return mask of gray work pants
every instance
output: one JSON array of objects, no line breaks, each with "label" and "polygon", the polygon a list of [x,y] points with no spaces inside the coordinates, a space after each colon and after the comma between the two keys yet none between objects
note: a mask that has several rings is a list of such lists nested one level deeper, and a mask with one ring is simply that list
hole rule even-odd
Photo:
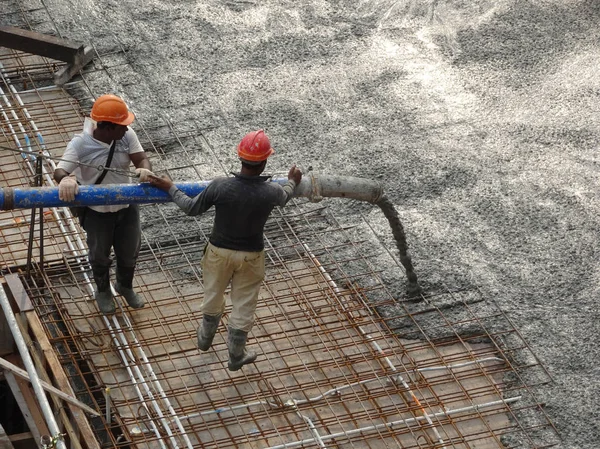
[{"label": "gray work pants", "polygon": [[131,205],[116,212],[101,213],[88,208],[86,214],[83,226],[87,234],[87,241],[89,252],[89,261],[93,269],[108,269],[111,264],[110,254],[113,247],[118,267],[125,267],[130,268],[135,267],[141,243],[141,232],[139,214],[139,209],[137,205]]}]

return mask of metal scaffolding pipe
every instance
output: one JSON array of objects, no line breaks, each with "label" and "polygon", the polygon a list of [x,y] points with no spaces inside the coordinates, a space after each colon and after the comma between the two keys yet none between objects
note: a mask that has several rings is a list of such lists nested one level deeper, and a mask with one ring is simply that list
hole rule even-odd
[{"label": "metal scaffolding pipe", "polygon": [[66,449],[66,446],[61,436],[62,434],[55,419],[53,410],[51,408],[38,375],[24,339],[17,322],[4,288],[0,284],[0,302],[5,316],[26,369],[46,422],[53,438],[56,438],[56,447],[59,449]]}]

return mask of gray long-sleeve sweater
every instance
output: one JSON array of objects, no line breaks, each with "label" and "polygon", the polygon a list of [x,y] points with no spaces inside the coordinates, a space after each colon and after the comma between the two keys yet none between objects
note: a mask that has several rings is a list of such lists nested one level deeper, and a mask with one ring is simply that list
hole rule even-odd
[{"label": "gray long-sleeve sweater", "polygon": [[275,206],[284,206],[292,196],[296,183],[290,179],[284,186],[271,182],[269,176],[246,176],[234,172],[234,177],[225,177],[215,179],[199,194],[193,199],[174,186],[168,191],[175,203],[189,216],[200,215],[214,205],[216,214],[210,239],[211,243],[218,247],[242,251],[261,251],[264,247],[264,225]]}]

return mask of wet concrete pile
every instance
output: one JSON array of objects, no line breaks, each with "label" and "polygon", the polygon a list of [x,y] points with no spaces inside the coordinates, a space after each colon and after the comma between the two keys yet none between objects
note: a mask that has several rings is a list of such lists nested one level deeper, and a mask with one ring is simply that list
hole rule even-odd
[{"label": "wet concrete pile", "polygon": [[404,229],[397,212],[393,204],[384,194],[376,203],[380,208],[388,221],[400,256],[400,261],[406,271],[407,281],[407,292],[410,298],[418,297],[422,290],[418,283],[418,278],[414,270],[411,258],[408,251],[408,245]]}]

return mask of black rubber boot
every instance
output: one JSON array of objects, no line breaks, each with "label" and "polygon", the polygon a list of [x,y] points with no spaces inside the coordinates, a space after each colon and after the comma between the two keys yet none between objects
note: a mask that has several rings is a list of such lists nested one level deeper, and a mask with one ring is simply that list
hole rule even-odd
[{"label": "black rubber boot", "polygon": [[198,338],[198,346],[200,350],[204,351],[208,351],[212,345],[213,340],[219,325],[222,314],[214,315],[205,315],[203,316],[203,320],[201,324],[198,328],[197,334]]},{"label": "black rubber boot", "polygon": [[110,288],[109,271],[109,267],[94,266],[92,269],[93,275],[96,285],[95,299],[98,305],[100,312],[106,315],[114,314],[115,310],[114,298]]},{"label": "black rubber boot", "polygon": [[135,267],[125,267],[117,266],[117,281],[115,285],[115,290],[124,297],[129,306],[136,309],[144,307],[144,300],[133,290],[132,285]]},{"label": "black rubber boot", "polygon": [[228,340],[229,358],[228,369],[231,371],[237,371],[242,368],[243,365],[252,363],[256,360],[257,356],[254,352],[246,351],[245,347],[248,333],[241,330],[228,327]]}]

